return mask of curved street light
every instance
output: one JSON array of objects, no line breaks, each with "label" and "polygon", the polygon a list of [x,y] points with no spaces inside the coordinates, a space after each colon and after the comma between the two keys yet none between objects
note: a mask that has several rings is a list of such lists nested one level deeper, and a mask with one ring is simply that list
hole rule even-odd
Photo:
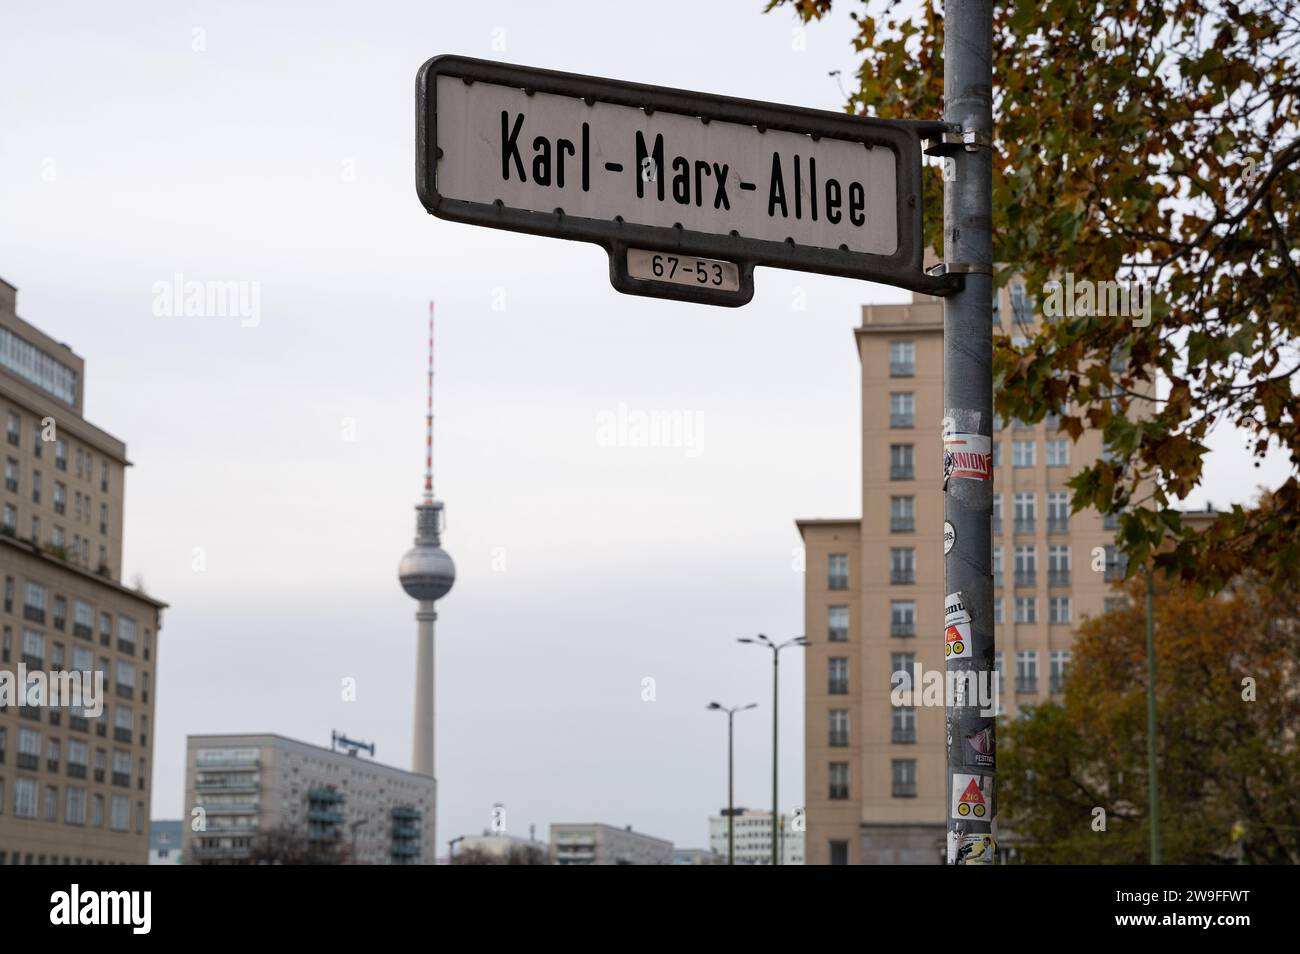
[{"label": "curved street light", "polygon": [[728,719],[728,806],[727,810],[728,824],[728,865],[734,865],[734,726],[734,716],[736,712],[743,711],[756,708],[756,703],[728,708],[715,701],[708,704],[707,709],[726,712]]}]

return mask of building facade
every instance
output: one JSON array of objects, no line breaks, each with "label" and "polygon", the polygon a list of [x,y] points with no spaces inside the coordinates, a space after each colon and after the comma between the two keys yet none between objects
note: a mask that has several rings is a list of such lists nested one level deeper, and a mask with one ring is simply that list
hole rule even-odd
[{"label": "building facade", "polygon": [[145,863],[147,857],[158,636],[165,604],[121,583],[126,445],[84,419],[85,369],[82,358],[16,315],[16,288],[0,280],[0,414],[5,420],[4,483],[0,515],[0,569],[4,577],[4,599],[0,622],[0,668],[16,683],[20,665],[28,672],[103,674],[103,706],[52,705],[24,692],[19,704],[0,707],[0,863]]},{"label": "building facade", "polygon": [[149,852],[148,865],[171,865],[183,863],[181,824],[180,820],[153,820],[150,825]]},{"label": "building facade", "polygon": [[[772,812],[759,810],[736,808],[734,819],[735,864],[771,865],[772,860]],[[782,814],[778,820],[781,865],[803,865],[805,861],[805,833],[789,815]],[[728,820],[724,810],[723,814],[709,818],[709,837],[710,849],[721,856],[724,864],[728,856]]]},{"label": "building facade", "polygon": [[[943,407],[942,301],[916,295],[911,305],[865,306],[855,337],[862,369],[862,518],[801,520],[797,523],[806,549],[805,622],[808,639],[805,684],[807,858],[808,864],[938,864],[944,859],[946,778],[945,713],[942,707],[895,707],[890,701],[893,673],[945,669],[943,563],[942,429]],[[1113,524],[1093,511],[1070,514],[1069,477],[1103,454],[1100,433],[1086,429],[1076,445],[1050,419],[1035,425],[994,420],[994,502],[992,558],[1000,713],[1011,714],[1056,696],[1069,663],[1074,628],[1083,616],[1102,612],[1119,596],[1110,586],[1124,571],[1113,546]],[[994,332],[1029,338],[1035,328],[1034,301],[1017,279],[1000,291],[993,309]]]},{"label": "building facade", "polygon": [[349,754],[271,734],[248,735],[200,735],[187,737],[185,803],[189,818],[182,831],[184,864],[237,864],[253,862],[260,837],[284,833],[309,846],[337,851],[342,859],[357,864],[436,864],[434,825],[435,783],[431,777],[380,764]]},{"label": "building facade", "polygon": [[551,824],[550,829],[550,845],[552,861],[557,865],[671,865],[673,861],[673,845],[670,841],[635,832],[628,826],[621,828],[598,823],[583,824]]}]

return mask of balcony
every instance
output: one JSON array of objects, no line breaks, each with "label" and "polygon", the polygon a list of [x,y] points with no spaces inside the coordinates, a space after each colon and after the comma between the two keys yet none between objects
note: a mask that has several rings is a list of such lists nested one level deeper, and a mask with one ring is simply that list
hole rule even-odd
[{"label": "balcony", "polygon": [[11,430],[7,432],[7,440],[9,444],[16,447],[19,446],[21,438],[19,433]]},{"label": "balcony", "polygon": [[37,770],[39,767],[39,756],[32,754],[19,752],[15,761],[18,769]]},{"label": "balcony", "polygon": [[917,794],[916,782],[895,782],[892,787],[892,796],[902,798],[914,798]]},{"label": "balcony", "polygon": [[1017,677],[1016,682],[1016,692],[1019,694],[1029,694],[1033,695],[1038,693],[1037,677]]},{"label": "balcony", "polygon": [[113,771],[111,779],[112,786],[130,788],[130,777],[129,772],[119,772]]},{"label": "balcony", "polygon": [[891,584],[900,585],[911,585],[915,583],[915,574],[913,569],[892,569],[890,579]]},{"label": "balcony", "polygon": [[902,532],[913,532],[915,529],[915,522],[913,517],[891,517],[890,530],[895,533]]},{"label": "balcony", "polygon": [[120,683],[116,683],[115,692],[118,697],[128,699],[134,699],[134,687]]},{"label": "balcony", "polygon": [[844,679],[832,678],[828,684],[828,694],[837,695],[841,695],[848,694],[848,680]]},{"label": "balcony", "polygon": [[1015,571],[1015,585],[1018,587],[1030,587],[1036,585],[1036,570],[1030,569],[1019,569]]},{"label": "balcony", "polygon": [[1014,531],[1016,534],[1031,535],[1035,533],[1036,529],[1036,522],[1035,518],[1030,517],[1026,518],[1016,518],[1014,521]]},{"label": "balcony", "polygon": [[911,637],[915,635],[915,626],[913,622],[909,621],[891,621],[890,628],[890,636],[900,638]]},{"label": "balcony", "polygon": [[46,613],[44,609],[28,604],[24,604],[24,618],[30,621],[44,624],[46,619]]},{"label": "balcony", "polygon": [[829,735],[829,746],[834,747],[847,747],[849,743],[847,731],[840,732],[836,731],[831,731]]},{"label": "balcony", "polygon": [[833,627],[828,627],[828,640],[832,642],[848,642],[848,632],[847,628]]},{"label": "balcony", "polygon": [[847,590],[849,583],[848,576],[836,574],[828,577],[828,589],[833,590]]},{"label": "balcony", "polygon": [[1062,691],[1064,683],[1064,675],[1053,675],[1050,680],[1050,692],[1053,694],[1057,694]]},{"label": "balcony", "polygon": [[1051,535],[1063,535],[1069,533],[1069,517],[1049,517],[1047,524],[1047,532]]},{"label": "balcony", "polygon": [[88,641],[93,640],[93,630],[91,626],[86,624],[74,622],[72,631],[74,636]]},{"label": "balcony", "polygon": [[1070,584],[1070,578],[1071,574],[1069,569],[1049,570],[1049,586],[1056,587],[1068,587]]},{"label": "balcony", "polygon": [[890,472],[890,480],[897,481],[914,479],[914,467],[910,465],[903,466],[901,465],[891,465]]},{"label": "balcony", "polygon": [[118,651],[131,656],[135,656],[135,643],[130,641],[126,641],[119,639],[117,645]]},{"label": "balcony", "polygon": [[69,763],[67,767],[67,775],[72,778],[84,779],[87,775],[87,768],[86,764]]},{"label": "balcony", "polygon": [[88,732],[89,722],[85,717],[81,716],[71,715],[69,721],[69,728],[77,731],[84,732]]},{"label": "balcony", "polygon": [[891,743],[896,744],[914,744],[916,741],[916,734],[915,727],[904,727],[894,726],[891,731]]},{"label": "balcony", "polygon": [[890,376],[896,378],[914,376],[914,362],[890,361]]},{"label": "balcony", "polygon": [[128,728],[114,727],[114,741],[130,744],[132,740],[132,731]]},{"label": "balcony", "polygon": [[110,647],[112,642],[112,637],[111,632],[106,632],[101,630],[99,642],[102,647]]},{"label": "balcony", "polygon": [[1126,567],[1118,564],[1106,564],[1104,571],[1104,580],[1107,582],[1118,582],[1124,580]]},{"label": "balcony", "polygon": [[101,783],[105,780],[105,770],[102,768],[95,768],[93,774],[94,782]]},{"label": "balcony", "polygon": [[393,843],[391,850],[391,856],[394,858],[411,858],[418,857],[419,853],[419,845],[415,844]]},{"label": "balcony", "polygon": [[22,656],[23,663],[29,671],[44,670],[43,657],[24,653]]},{"label": "balcony", "polygon": [[1003,587],[1004,577],[1003,571],[996,569],[992,573],[993,583],[995,587]]},{"label": "balcony", "polygon": [[890,429],[908,429],[914,427],[914,414],[908,413],[890,413]]}]

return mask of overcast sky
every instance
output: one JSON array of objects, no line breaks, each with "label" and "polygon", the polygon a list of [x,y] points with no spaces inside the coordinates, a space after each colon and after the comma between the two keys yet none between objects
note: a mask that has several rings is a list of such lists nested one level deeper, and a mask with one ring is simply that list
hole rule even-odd
[{"label": "overcast sky", "polygon": [[[436,483],[450,522],[443,542],[458,564],[457,586],[439,605],[436,702],[440,840],[485,828],[498,801],[514,834],[554,822],[605,821],[700,847],[726,794],[725,721],[707,702],[761,704],[737,719],[737,803],[770,805],[770,656],[734,640],[760,631],[786,638],[802,631],[802,575],[794,569],[795,518],[860,514],[859,366],[852,335],[861,303],[907,300],[906,292],[847,280],[760,269],[754,302],[738,311],[621,296],[610,288],[602,249],[434,220],[414,191],[414,74],[431,55],[452,53],[833,110],[843,99],[830,69],[854,70],[848,7],[805,33],[787,10],[763,16],[764,0],[629,2],[164,3],[56,5],[10,0],[0,26],[0,276],[19,287],[18,313],[86,358],[86,417],[128,444],[125,580],[141,573],[150,592],[169,603],[159,652],[153,817],[181,816],[186,734],[267,731],[328,746],[331,728],[378,745],[377,760],[409,768],[416,606],[398,587],[395,565],[411,542],[423,462],[424,328],[429,298],[438,300]],[[258,283],[257,319],[155,316],[154,287],[177,277]],[[782,655],[782,809],[802,805],[802,666],[794,650]],[[1256,482],[1277,483],[1285,462],[1250,470],[1231,431],[1217,435],[1205,490],[1188,503],[1247,501]],[[624,412],[675,412],[694,426],[679,447],[609,446],[600,425]],[[357,680],[357,702],[341,701],[343,678]]]}]

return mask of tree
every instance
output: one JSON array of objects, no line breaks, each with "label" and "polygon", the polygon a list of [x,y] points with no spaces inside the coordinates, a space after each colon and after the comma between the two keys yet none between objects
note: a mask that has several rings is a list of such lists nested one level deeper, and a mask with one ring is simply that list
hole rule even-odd
[{"label": "tree", "polygon": [[530,846],[517,846],[512,846],[505,854],[493,852],[478,846],[472,846],[456,852],[452,863],[458,865],[544,865],[548,863],[545,854],[538,848]]},{"label": "tree", "polygon": [[[1257,583],[1236,583],[1217,598],[1197,599],[1184,588],[1158,589],[1154,602],[1159,774],[1164,862],[1210,864],[1234,860],[1254,864],[1300,864],[1300,802],[1294,794],[1300,784],[1300,695],[1296,682],[1300,643],[1295,590],[1279,597]],[[1129,582],[1130,607],[1086,620],[1076,636],[1062,703],[1047,703],[999,727],[998,797],[1002,824],[1014,834],[1019,859],[1031,863],[1147,863],[1149,856],[1144,580]],[[1098,830],[1099,808],[1104,811],[1104,830]]]},{"label": "tree", "polygon": [[348,851],[339,840],[327,842],[309,840],[302,831],[290,825],[281,825],[260,833],[254,841],[250,861],[254,864],[289,865],[332,865],[346,863]]},{"label": "tree", "polygon": [[[1060,413],[1063,429],[1076,441],[1086,425],[1101,430],[1109,453],[1073,478],[1073,506],[1121,515],[1118,540],[1132,567],[1143,566],[1149,553],[1167,574],[1215,591],[1246,568],[1279,585],[1300,579],[1300,403],[1293,380],[1300,358],[1300,14],[1289,0],[1102,0],[1078,5],[1047,0],[1007,0],[994,10],[994,239],[999,285],[1018,272],[1046,298],[1066,273],[1092,283],[1142,281],[1152,290],[1150,326],[1123,316],[1074,313],[1048,321],[1023,344],[1002,336],[994,343],[997,411],[1031,422]],[[880,16],[858,15],[855,49],[864,56],[847,111],[889,118],[930,119],[942,116],[942,1],[922,0],[919,8],[885,0]],[[1291,474],[1271,496],[1223,514],[1203,533],[1184,524],[1173,505],[1200,484],[1208,434],[1225,422],[1243,430],[1256,459],[1275,446],[1290,454]],[[942,235],[940,174],[934,169],[924,204],[927,235]],[[770,0],[768,9],[789,4],[806,21],[829,13],[832,0]]]}]

